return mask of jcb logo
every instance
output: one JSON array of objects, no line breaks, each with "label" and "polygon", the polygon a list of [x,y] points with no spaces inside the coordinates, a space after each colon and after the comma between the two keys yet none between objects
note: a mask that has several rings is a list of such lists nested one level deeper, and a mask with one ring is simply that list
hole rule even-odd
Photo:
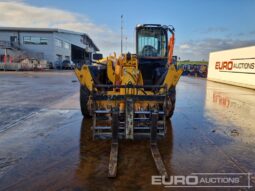
[{"label": "jcb logo", "polygon": [[233,68],[233,62],[231,61],[225,61],[221,62],[216,62],[215,67],[216,70],[232,70]]}]

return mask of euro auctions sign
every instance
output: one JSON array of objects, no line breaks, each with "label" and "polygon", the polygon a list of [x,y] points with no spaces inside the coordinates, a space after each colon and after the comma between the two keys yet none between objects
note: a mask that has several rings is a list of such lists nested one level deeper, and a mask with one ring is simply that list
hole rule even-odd
[{"label": "euro auctions sign", "polygon": [[219,51],[215,52],[211,52],[209,56],[209,62],[207,79],[210,81],[220,82],[221,83],[228,84],[255,89],[255,46],[249,46],[251,47],[246,47]]},{"label": "euro auctions sign", "polygon": [[216,61],[215,64],[215,69],[220,71],[221,72],[225,72],[242,73],[255,73],[255,58],[240,58],[236,59],[234,58],[228,61]]},{"label": "euro auctions sign", "polygon": [[[231,190],[252,190],[252,186],[251,177],[254,175],[251,173],[192,173],[189,175],[174,175],[167,178],[168,177],[162,176],[152,176],[151,179],[151,184],[155,186],[163,186],[172,190],[174,190],[177,188],[186,188],[185,190],[191,190],[187,188],[200,188],[203,190],[202,188],[223,188],[230,190],[230,188],[232,188]],[[215,189],[210,189],[213,190]]]}]

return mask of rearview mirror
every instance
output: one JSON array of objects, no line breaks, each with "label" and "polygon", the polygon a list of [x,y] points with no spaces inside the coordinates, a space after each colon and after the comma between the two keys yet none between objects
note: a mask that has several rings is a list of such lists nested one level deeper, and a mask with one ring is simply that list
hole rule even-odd
[{"label": "rearview mirror", "polygon": [[100,53],[96,53],[94,54],[93,55],[93,60],[99,60],[103,58],[103,55]]},{"label": "rearview mirror", "polygon": [[178,60],[176,59],[178,59],[177,56],[172,56],[172,64],[176,65]]}]

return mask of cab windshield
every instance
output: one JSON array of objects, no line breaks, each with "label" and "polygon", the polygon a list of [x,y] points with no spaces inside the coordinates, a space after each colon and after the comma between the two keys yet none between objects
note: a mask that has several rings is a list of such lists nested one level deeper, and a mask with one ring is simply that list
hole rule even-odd
[{"label": "cab windshield", "polygon": [[140,29],[138,32],[138,48],[137,46],[138,52],[138,56],[151,57],[165,57],[166,55],[166,50],[167,44],[166,38],[167,38],[165,33],[163,30],[155,28],[143,28],[145,29]]}]

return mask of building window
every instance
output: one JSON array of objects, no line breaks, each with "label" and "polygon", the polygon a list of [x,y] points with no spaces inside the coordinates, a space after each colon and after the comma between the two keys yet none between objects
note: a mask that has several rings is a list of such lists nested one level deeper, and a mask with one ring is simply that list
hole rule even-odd
[{"label": "building window", "polygon": [[48,39],[46,38],[40,38],[40,44],[47,45],[48,43]]},{"label": "building window", "polygon": [[66,42],[59,39],[55,39],[55,43],[56,47],[65,48],[66,49],[70,49],[70,44]]},{"label": "building window", "polygon": [[66,49],[70,49],[70,44],[66,42],[63,42],[63,47]]},{"label": "building window", "polygon": [[41,45],[47,45],[48,43],[48,39],[43,37],[36,37],[28,36],[24,36],[23,39],[23,43],[26,44]]},{"label": "building window", "polygon": [[63,56],[58,54],[56,54],[57,61],[61,62],[63,58]]},{"label": "building window", "polygon": [[60,39],[55,39],[55,45],[58,47],[62,48],[63,46],[63,41],[59,40]]}]

